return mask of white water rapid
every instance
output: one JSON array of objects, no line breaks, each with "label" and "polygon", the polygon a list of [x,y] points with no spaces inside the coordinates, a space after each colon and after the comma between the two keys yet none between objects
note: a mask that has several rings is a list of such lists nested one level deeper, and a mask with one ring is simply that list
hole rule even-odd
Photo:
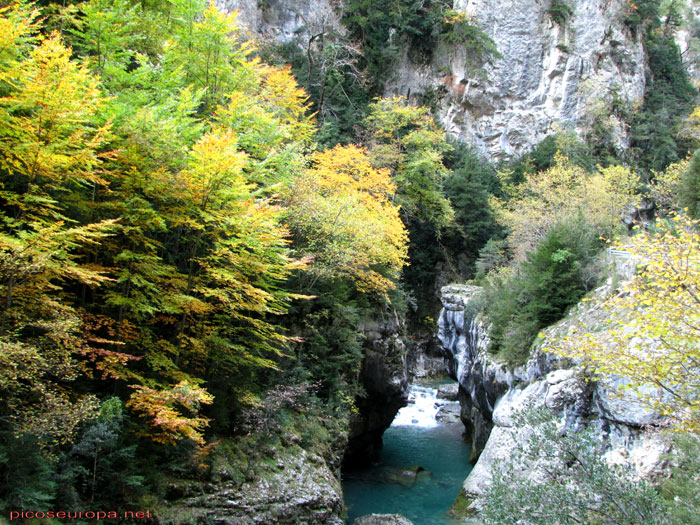
[{"label": "white water rapid", "polygon": [[435,419],[439,409],[450,402],[437,398],[437,389],[412,384],[409,388],[409,394],[408,405],[400,409],[391,425],[392,427],[403,426],[409,426],[425,428],[430,428],[435,427],[440,423]]}]

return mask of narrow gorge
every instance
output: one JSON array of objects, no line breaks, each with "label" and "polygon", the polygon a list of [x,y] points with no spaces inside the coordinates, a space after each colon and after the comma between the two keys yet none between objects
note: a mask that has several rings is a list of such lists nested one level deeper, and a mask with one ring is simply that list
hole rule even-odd
[{"label": "narrow gorge", "polygon": [[0,0],[0,521],[53,524],[93,518],[135,525],[139,514],[160,525],[302,525],[619,524],[700,525],[700,36],[700,0]]}]

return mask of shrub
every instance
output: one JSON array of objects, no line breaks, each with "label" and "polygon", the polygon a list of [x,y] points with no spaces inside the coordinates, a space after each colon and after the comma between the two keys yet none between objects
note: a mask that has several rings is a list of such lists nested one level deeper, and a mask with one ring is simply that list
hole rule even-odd
[{"label": "shrub", "polygon": [[611,465],[603,458],[604,449],[594,428],[590,427],[579,431],[567,430],[562,434],[553,415],[544,409],[521,414],[517,426],[533,427],[533,434],[527,442],[517,448],[507,461],[497,461],[493,469],[493,483],[488,490],[485,508],[481,517],[486,524],[516,523],[520,524],[585,523],[609,524],[668,523],[659,497],[648,483],[636,480],[630,471],[620,466]]},{"label": "shrub", "polygon": [[693,156],[687,169],[683,174],[681,184],[682,188],[681,195],[681,202],[682,206],[688,209],[689,215],[695,219],[700,219],[700,150],[697,150]]},{"label": "shrub", "polygon": [[552,0],[552,3],[550,7],[547,11],[547,13],[552,19],[556,23],[562,26],[573,13],[573,9],[566,2],[562,0]]}]

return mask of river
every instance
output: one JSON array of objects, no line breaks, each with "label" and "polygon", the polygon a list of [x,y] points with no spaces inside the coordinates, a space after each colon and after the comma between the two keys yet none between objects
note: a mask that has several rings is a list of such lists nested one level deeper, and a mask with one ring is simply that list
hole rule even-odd
[{"label": "river", "polygon": [[415,401],[400,410],[391,426],[383,436],[384,445],[379,454],[378,461],[373,467],[345,471],[343,478],[343,492],[348,513],[346,523],[351,524],[356,517],[368,514],[402,514],[418,525],[451,525],[457,522],[450,519],[447,512],[458,494],[462,484],[472,467],[469,461],[470,447],[461,437],[464,428],[461,422],[441,423],[435,419],[440,405],[457,403],[437,399],[437,383],[411,385],[408,398]]}]

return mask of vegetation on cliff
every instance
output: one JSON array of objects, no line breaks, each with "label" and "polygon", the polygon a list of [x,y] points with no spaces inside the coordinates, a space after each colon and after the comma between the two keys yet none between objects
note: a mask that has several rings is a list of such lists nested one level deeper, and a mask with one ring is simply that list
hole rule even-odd
[{"label": "vegetation on cliff", "polygon": [[[161,3],[124,0],[69,2],[61,9],[15,0],[3,3],[0,42],[0,177],[0,284],[3,306],[0,316],[2,441],[0,497],[3,508],[136,507],[163,495],[169,476],[200,476],[216,446],[215,437],[245,435],[253,413],[264,425],[256,430],[258,442],[281,432],[275,423],[305,406],[306,432],[323,434],[328,417],[343,423],[362,391],[358,378],[363,355],[359,322],[404,304],[397,284],[407,257],[407,232],[398,204],[440,196],[439,150],[435,168],[419,166],[402,151],[383,167],[356,145],[314,151],[315,121],[290,69],[266,65],[240,37],[234,15],[225,15],[203,0]],[[391,116],[414,110],[394,99],[364,137],[372,153],[398,128]],[[417,110],[431,131],[421,135],[410,121],[401,124],[401,136],[427,153],[443,135],[422,110]],[[417,176],[432,189],[412,196],[411,177]],[[262,409],[278,389],[284,402],[272,412]],[[319,449],[321,440],[301,437],[301,445]],[[449,204],[440,211],[450,218]]]},{"label": "vegetation on cliff", "polygon": [[[512,364],[523,362],[539,329],[557,320],[598,282],[601,238],[624,238],[621,217],[647,196],[655,201],[659,215],[698,211],[700,161],[684,161],[698,134],[679,132],[696,96],[672,38],[675,3],[639,2],[626,13],[625,24],[643,39],[649,58],[649,88],[639,112],[614,108],[629,118],[632,149],[624,156],[609,146],[608,127],[596,127],[581,140],[565,131],[514,162],[492,167],[467,146],[449,142],[428,108],[410,106],[404,98],[376,98],[401,45],[408,43],[413,57],[425,60],[441,44],[468,46],[476,68],[499,54],[493,42],[468,19],[439,2],[348,2],[344,33],[325,28],[308,48],[257,49],[242,37],[235,20],[204,0],[73,0],[58,6],[47,1],[0,0],[0,403],[0,501],[3,508],[141,508],[167,499],[173,477],[216,482],[224,474],[237,486],[274,471],[261,452],[283,446],[309,450],[331,465],[343,446],[344,426],[364,392],[359,378],[363,355],[363,320],[409,314],[415,326],[432,331],[433,282],[439,272],[461,280],[478,276],[487,283],[487,313],[495,323],[492,351]],[[636,311],[630,303],[619,303],[645,330],[671,333],[662,372],[624,358],[614,366],[633,366],[631,377],[672,389],[676,400],[660,407],[679,418],[687,430],[697,431],[697,395],[687,380],[688,359],[694,360],[695,320],[678,312],[694,305],[697,225],[679,217],[680,228],[652,229],[632,241],[650,259],[675,263],[648,267],[631,286],[650,308]],[[567,2],[553,2],[549,15],[560,24],[571,14]],[[576,350],[602,364],[609,357],[590,351],[594,335]],[[402,356],[386,355],[396,365]]]}]

